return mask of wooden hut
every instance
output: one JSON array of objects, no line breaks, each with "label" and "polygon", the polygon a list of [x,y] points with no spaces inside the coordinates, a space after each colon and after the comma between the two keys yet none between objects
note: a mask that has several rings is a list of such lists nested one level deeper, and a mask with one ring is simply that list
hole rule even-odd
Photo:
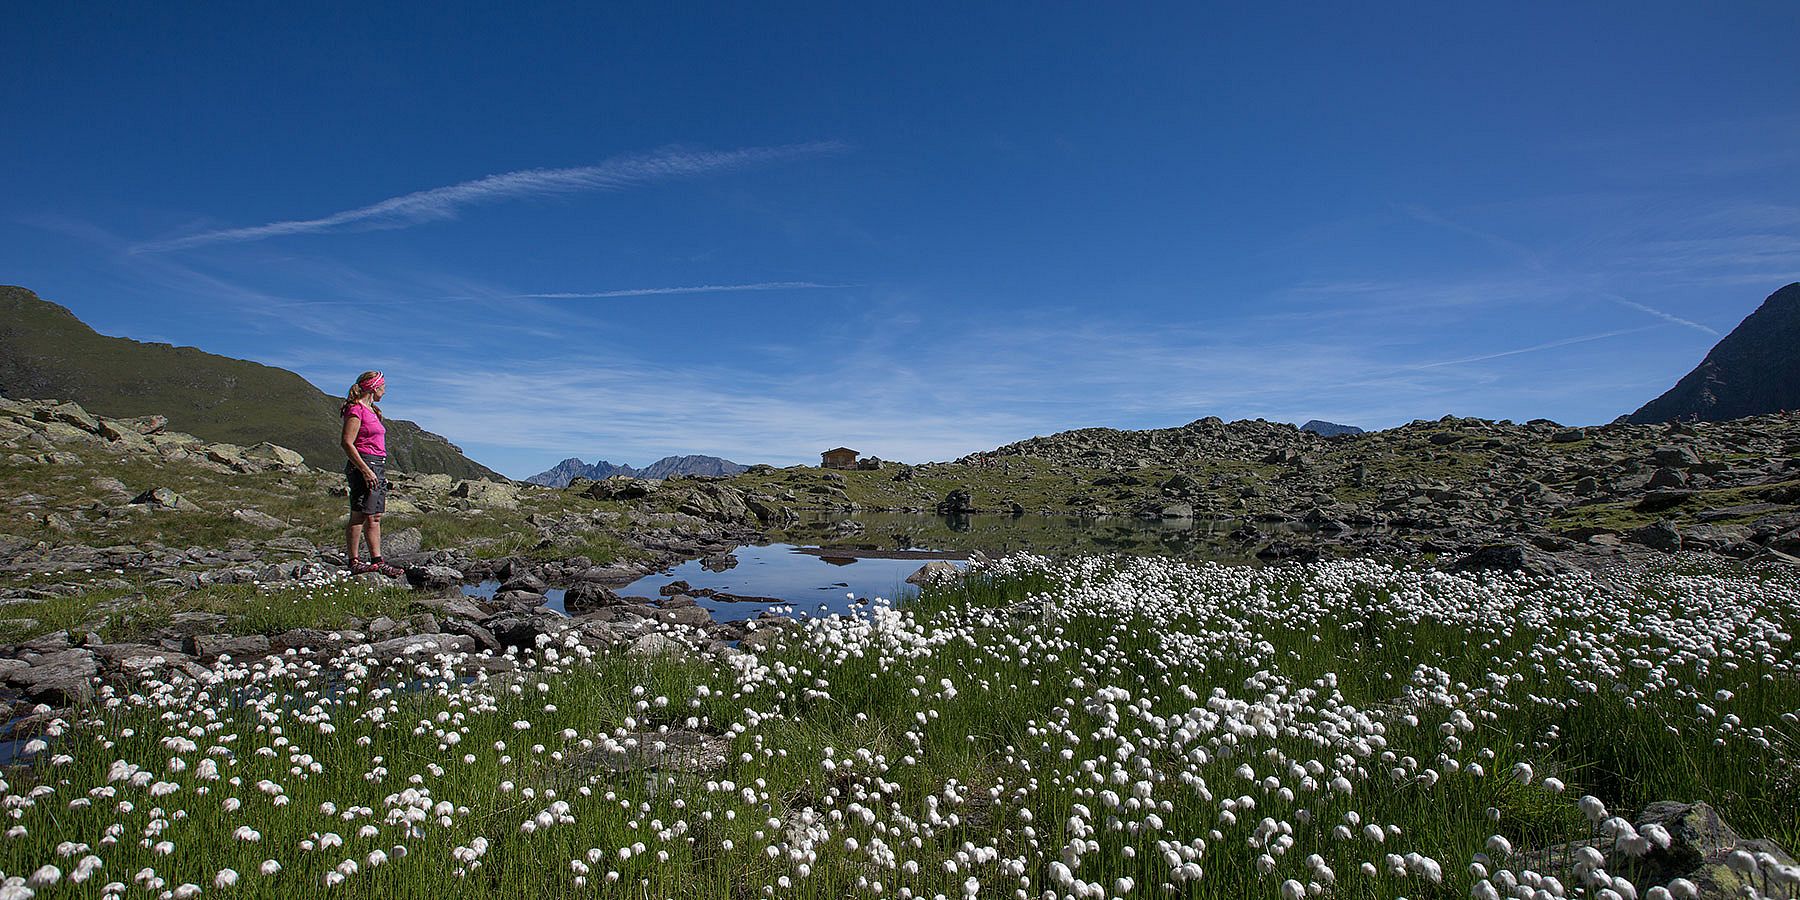
[{"label": "wooden hut", "polygon": [[840,447],[822,452],[822,467],[829,469],[852,469],[856,467],[858,452],[850,448]]}]

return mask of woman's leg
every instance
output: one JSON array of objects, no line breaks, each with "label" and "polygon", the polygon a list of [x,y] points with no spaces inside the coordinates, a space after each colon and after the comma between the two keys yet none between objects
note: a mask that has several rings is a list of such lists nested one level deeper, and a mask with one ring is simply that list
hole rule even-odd
[{"label": "woman's leg", "polygon": [[348,564],[354,565],[358,560],[365,527],[364,522],[369,517],[362,513],[351,512],[346,529],[346,552]]},{"label": "woman's leg", "polygon": [[381,538],[380,526],[381,514],[377,513],[364,515],[366,522],[364,529],[364,534],[369,548],[371,559],[380,559],[382,555],[380,542]]}]

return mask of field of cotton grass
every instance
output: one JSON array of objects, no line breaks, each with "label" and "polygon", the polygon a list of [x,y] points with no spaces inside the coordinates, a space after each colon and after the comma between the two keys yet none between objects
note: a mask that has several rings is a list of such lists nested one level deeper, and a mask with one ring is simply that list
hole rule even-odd
[{"label": "field of cotton grass", "polygon": [[[1708,800],[1741,832],[1800,846],[1800,663],[1791,637],[1800,625],[1800,585],[1792,575],[1655,571],[1589,577],[1458,576],[1354,560],[1275,570],[1117,557],[1054,562],[1020,555],[897,607],[875,602],[863,616],[807,620],[771,650],[638,658],[575,631],[504,659],[422,655],[384,667],[363,647],[219,664],[199,679],[172,673],[119,690],[45,734],[29,763],[4,770],[0,896],[683,897],[954,898],[1670,896],[1633,882],[1634,859],[1668,836],[1619,819],[1652,800]],[[1604,844],[1528,874],[1521,853],[1599,834]],[[1752,882],[1764,896],[1795,897],[1799,872],[1766,864]]]}]

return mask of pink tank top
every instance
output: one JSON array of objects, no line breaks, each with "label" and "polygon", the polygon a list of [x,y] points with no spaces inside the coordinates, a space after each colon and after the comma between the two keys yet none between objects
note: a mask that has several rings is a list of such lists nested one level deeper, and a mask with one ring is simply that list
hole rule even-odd
[{"label": "pink tank top", "polygon": [[371,456],[385,457],[385,427],[376,413],[366,405],[361,403],[352,403],[343,411],[346,418],[354,416],[362,422],[353,444],[358,453]]}]

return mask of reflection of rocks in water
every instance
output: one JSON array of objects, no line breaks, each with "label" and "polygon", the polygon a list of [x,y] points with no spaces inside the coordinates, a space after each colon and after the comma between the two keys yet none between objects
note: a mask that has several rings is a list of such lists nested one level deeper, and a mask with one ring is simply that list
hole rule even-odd
[{"label": "reflection of rocks in water", "polygon": [[711,572],[722,572],[734,568],[739,564],[739,559],[733,554],[728,552],[710,555],[702,559],[701,563],[702,567]]},{"label": "reflection of rocks in water", "polygon": [[969,532],[972,528],[972,517],[965,513],[951,513],[944,516],[944,520],[948,528],[956,532]]},{"label": "reflection of rocks in water", "polygon": [[842,556],[829,556],[821,555],[819,558],[826,563],[835,566],[847,566],[855,563],[858,561],[856,557]]}]

